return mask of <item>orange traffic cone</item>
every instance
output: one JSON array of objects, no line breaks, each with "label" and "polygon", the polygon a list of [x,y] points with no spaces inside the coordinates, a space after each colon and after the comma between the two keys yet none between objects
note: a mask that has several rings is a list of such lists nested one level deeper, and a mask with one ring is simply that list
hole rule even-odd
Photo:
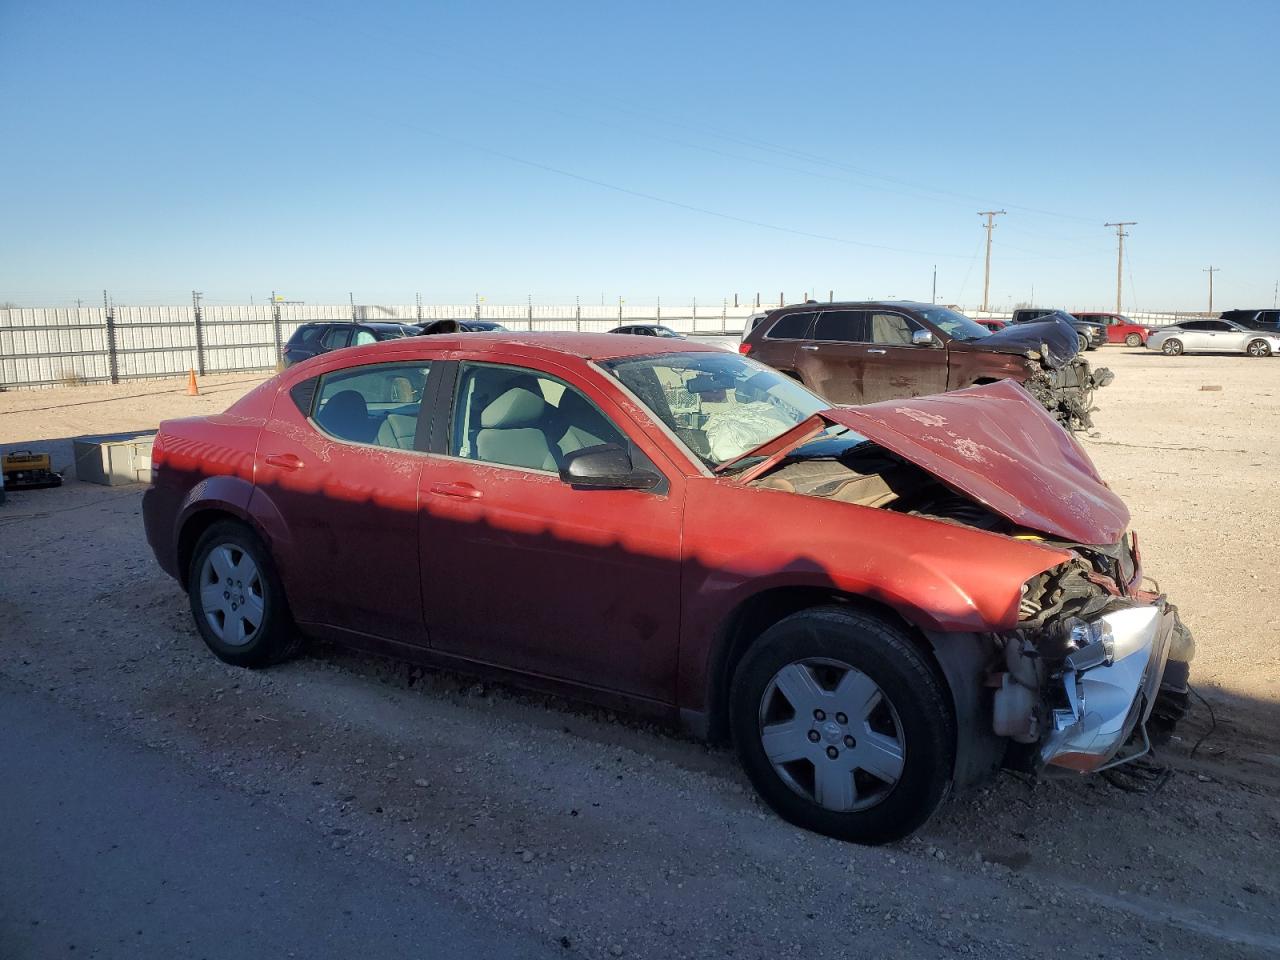
[{"label": "orange traffic cone", "polygon": [[189,378],[187,388],[187,395],[192,396],[198,396],[199,394],[195,370],[191,367],[189,374]]}]

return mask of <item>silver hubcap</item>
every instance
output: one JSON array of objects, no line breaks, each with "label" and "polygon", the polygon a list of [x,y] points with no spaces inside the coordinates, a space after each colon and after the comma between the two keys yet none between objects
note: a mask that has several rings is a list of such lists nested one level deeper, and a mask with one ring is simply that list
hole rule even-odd
[{"label": "silver hubcap", "polygon": [[1181,348],[1179,343],[1172,341],[1164,343],[1163,351],[1168,354],[1177,354]]},{"label": "silver hubcap", "polygon": [[1252,356],[1261,356],[1265,354],[1267,348],[1265,344],[1256,341],[1250,345],[1249,351]]},{"label": "silver hubcap", "polygon": [[232,543],[214,547],[204,562],[200,576],[200,596],[203,613],[214,634],[224,643],[233,646],[247,645],[255,638],[263,623],[265,607],[263,587],[259,571],[250,555]]},{"label": "silver hubcap", "polygon": [[764,691],[759,710],[759,731],[764,752],[778,775],[793,791],[827,809],[841,813],[865,809],[883,800],[898,782],[904,768],[905,746],[901,724],[894,708],[877,684],[867,675],[843,662],[825,659],[810,659],[793,663],[779,670]]}]

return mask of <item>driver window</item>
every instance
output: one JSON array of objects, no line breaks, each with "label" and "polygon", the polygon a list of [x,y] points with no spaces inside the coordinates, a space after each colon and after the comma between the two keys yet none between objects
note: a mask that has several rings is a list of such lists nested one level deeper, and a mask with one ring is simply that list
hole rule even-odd
[{"label": "driver window", "polygon": [[524,368],[463,362],[458,382],[449,450],[452,456],[536,470],[557,471],[565,456],[586,447],[609,443],[631,449],[623,433],[581,392],[558,379]]},{"label": "driver window", "polygon": [[377,342],[376,336],[370,330],[361,329],[356,331],[351,344],[355,346],[371,344]]},{"label": "driver window", "polygon": [[883,345],[912,346],[912,331],[920,328],[906,317],[895,313],[872,313],[870,325],[870,342]]}]

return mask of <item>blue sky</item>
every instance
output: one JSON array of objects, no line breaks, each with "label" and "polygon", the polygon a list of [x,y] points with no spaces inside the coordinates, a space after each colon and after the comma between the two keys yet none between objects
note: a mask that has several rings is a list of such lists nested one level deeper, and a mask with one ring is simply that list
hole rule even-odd
[{"label": "blue sky", "polygon": [[212,302],[246,302],[277,290],[309,302],[386,302],[491,300],[671,302],[835,290],[836,297],[928,297],[935,263],[940,301],[976,304],[981,300],[983,234],[976,211],[1002,207],[993,255],[992,304],[1114,305],[1116,241],[1105,220],[1136,220],[1126,247],[1126,309],[1204,308],[1207,265],[1218,265],[1216,307],[1270,305],[1280,269],[1279,3],[642,3],[163,3],[0,0],[0,185],[0,300],[30,305],[100,300],[103,286],[121,303],[183,302],[196,287]]}]

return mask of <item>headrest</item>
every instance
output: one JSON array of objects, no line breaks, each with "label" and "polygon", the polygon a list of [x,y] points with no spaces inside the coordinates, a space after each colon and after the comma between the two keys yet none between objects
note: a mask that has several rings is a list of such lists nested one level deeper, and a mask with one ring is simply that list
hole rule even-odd
[{"label": "headrest", "polygon": [[481,427],[485,429],[497,429],[527,427],[536,424],[543,417],[547,404],[541,396],[526,389],[517,387],[507,390],[490,403],[481,413]]},{"label": "headrest", "polygon": [[320,413],[320,417],[327,419],[332,417],[353,416],[367,416],[368,411],[366,401],[362,394],[354,390],[343,390],[331,397],[324,406]]}]

